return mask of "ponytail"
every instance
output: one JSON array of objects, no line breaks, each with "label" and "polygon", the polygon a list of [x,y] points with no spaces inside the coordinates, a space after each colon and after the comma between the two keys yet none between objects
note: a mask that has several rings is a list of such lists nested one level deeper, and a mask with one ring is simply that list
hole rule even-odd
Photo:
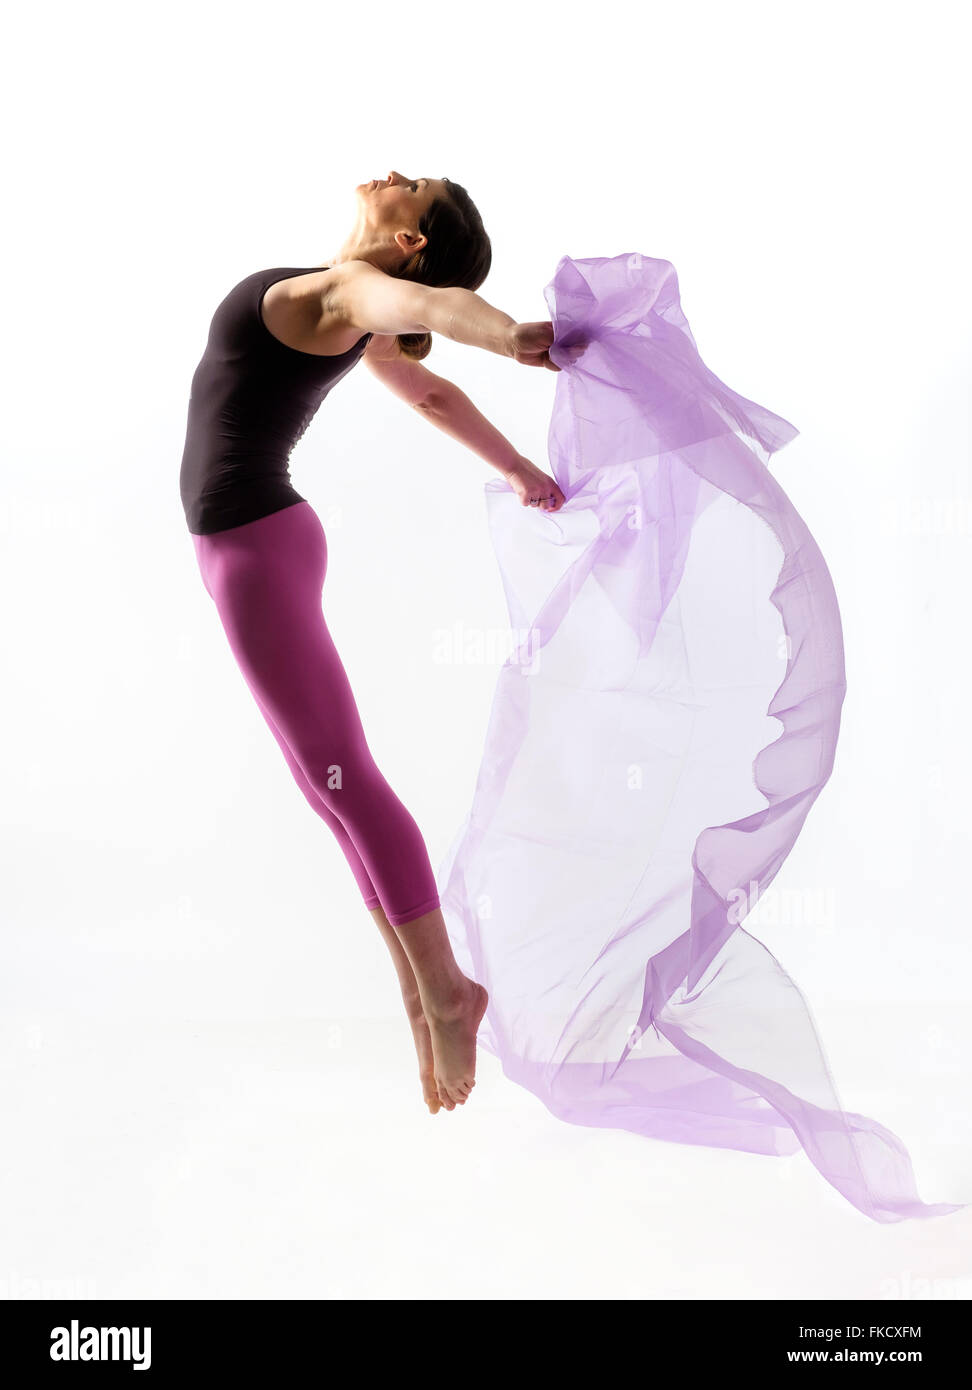
[{"label": "ponytail", "polygon": [[396,340],[401,354],[407,358],[418,361],[423,359],[430,353],[432,346],[432,336],[430,332],[423,333],[399,334]]}]

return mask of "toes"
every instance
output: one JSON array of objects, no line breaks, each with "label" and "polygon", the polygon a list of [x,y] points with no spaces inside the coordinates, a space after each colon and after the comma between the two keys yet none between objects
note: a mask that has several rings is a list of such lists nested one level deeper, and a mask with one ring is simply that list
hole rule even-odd
[{"label": "toes", "polygon": [[448,1087],[441,1081],[437,1082],[440,1099],[451,1109],[458,1105],[464,1105],[469,1096],[476,1081],[462,1081],[450,1083]]}]

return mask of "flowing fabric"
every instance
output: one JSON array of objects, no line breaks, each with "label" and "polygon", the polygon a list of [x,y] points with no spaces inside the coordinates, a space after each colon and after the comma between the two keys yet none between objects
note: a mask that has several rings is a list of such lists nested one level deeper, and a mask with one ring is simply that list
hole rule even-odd
[{"label": "flowing fabric", "polygon": [[472,808],[438,877],[443,909],[458,963],[491,994],[478,1041],[555,1115],[572,1123],[626,1129],[651,1138],[780,1155],[803,1149],[828,1182],[866,1215],[881,1222],[946,1214],[962,1204],[923,1204],[902,1141],[876,1121],[841,1109],[806,1003],[775,957],[740,924],[780,869],[832,768],[846,683],[839,609],[828,568],[806,525],[766,466],[770,456],[799,433],[786,421],[730,390],[704,366],[680,304],[676,272],[668,261],[632,254],[561,262],[544,292],[555,331],[550,356],[559,367],[549,437],[550,469],[568,500],[555,515],[526,509],[503,482],[486,484],[488,516],[509,610],[513,651],[499,674]]}]

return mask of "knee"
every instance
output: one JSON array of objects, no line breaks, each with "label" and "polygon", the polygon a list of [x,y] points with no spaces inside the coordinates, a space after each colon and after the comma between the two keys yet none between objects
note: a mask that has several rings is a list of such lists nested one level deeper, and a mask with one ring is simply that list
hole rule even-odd
[{"label": "knee", "polygon": [[340,816],[341,807],[349,802],[371,798],[385,783],[370,755],[359,749],[332,747],[326,750],[309,754],[301,762],[308,781],[316,794],[332,810]]}]

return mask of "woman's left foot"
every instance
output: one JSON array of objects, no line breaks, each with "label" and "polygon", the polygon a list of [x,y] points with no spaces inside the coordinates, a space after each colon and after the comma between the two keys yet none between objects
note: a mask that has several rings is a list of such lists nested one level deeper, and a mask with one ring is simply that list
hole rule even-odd
[{"label": "woman's left foot", "polygon": [[420,1002],[405,1000],[405,1007],[414,1038],[419,1064],[419,1073],[425,1102],[431,1114],[436,1114],[442,1106],[435,1080],[434,1060],[429,1026]]}]

